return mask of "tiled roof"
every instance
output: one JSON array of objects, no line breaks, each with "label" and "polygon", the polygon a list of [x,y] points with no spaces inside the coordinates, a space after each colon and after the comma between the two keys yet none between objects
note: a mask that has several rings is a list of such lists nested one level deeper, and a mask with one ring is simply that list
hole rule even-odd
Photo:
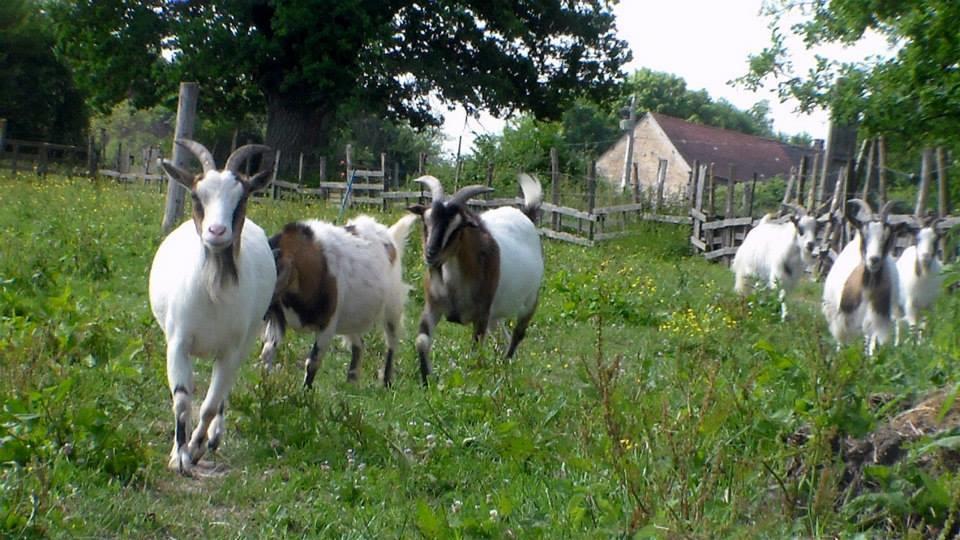
[{"label": "tiled roof", "polygon": [[746,179],[757,173],[760,178],[770,178],[778,175],[787,176],[791,167],[798,166],[801,158],[805,154],[812,155],[813,150],[780,142],[775,140],[710,126],[690,122],[658,113],[650,113],[690,167],[697,159],[702,164],[714,163],[714,174],[718,177],[727,178],[731,163],[735,168],[735,176],[739,179]]}]

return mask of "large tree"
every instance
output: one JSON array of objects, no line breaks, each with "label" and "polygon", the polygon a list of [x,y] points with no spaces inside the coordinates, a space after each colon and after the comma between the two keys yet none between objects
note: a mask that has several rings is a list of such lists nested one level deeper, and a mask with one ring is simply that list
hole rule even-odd
[{"label": "large tree", "polygon": [[[800,3],[793,0],[775,0],[767,3],[766,14],[771,17],[772,38],[770,46],[750,57],[750,71],[739,80],[752,90],[773,83],[782,99],[797,99],[802,112],[820,106],[829,109],[836,120],[859,122],[869,133],[881,133],[910,145],[957,142],[956,127],[960,119],[960,32],[956,29],[960,16],[960,3],[953,0],[816,0]],[[861,41],[868,32],[878,33],[897,46],[887,58],[866,58],[857,62],[841,62],[822,55],[817,56],[814,67],[803,73],[796,72],[786,37],[792,34],[800,38],[807,48],[828,44],[850,45]]]},{"label": "large tree", "polygon": [[769,116],[769,106],[762,100],[745,112],[722,98],[715,100],[704,90],[692,90],[688,88],[685,79],[672,74],[643,68],[633,73],[621,87],[624,103],[630,95],[638,97],[636,105],[638,112],[653,111],[695,122],[756,135],[769,136],[773,135],[772,122]]},{"label": "large tree", "polygon": [[6,0],[0,3],[0,118],[7,118],[7,135],[14,138],[66,143],[81,143],[88,116],[81,95],[74,86],[70,70],[54,52],[54,40],[48,21],[27,0]]},{"label": "large tree", "polygon": [[[110,76],[131,87],[127,94],[148,95],[133,86],[152,77],[192,79],[201,82],[204,110],[211,114],[234,114],[258,107],[267,110],[267,144],[292,152],[326,146],[337,111],[345,106],[391,119],[405,119],[415,126],[435,125],[440,121],[431,111],[429,97],[466,106],[467,110],[526,110],[541,118],[556,118],[576,96],[601,97],[612,88],[630,54],[625,43],[616,38],[611,7],[617,0],[515,0],[511,2],[480,0],[187,0],[178,2],[119,0],[60,1],[57,19],[76,51],[90,50],[98,40],[110,40],[110,49],[101,54],[141,59],[138,65],[111,66],[100,58],[73,56],[89,81]],[[161,47],[169,51],[170,71],[156,67]],[[105,100],[91,84],[87,87],[97,100],[109,102],[120,94],[110,87]],[[74,23],[83,24],[95,15],[97,20],[88,26],[74,27]]]}]

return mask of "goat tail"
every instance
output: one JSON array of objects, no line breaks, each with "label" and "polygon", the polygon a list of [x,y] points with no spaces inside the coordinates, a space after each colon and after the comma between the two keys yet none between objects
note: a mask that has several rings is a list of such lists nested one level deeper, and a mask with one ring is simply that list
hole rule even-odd
[{"label": "goat tail", "polygon": [[413,225],[419,216],[412,214],[407,214],[389,227],[388,231],[397,253],[397,260],[402,261],[406,243]]},{"label": "goat tail", "polygon": [[520,173],[517,177],[524,195],[524,202],[521,210],[532,222],[536,223],[538,211],[542,202],[543,196],[542,187],[538,181],[526,173]]}]

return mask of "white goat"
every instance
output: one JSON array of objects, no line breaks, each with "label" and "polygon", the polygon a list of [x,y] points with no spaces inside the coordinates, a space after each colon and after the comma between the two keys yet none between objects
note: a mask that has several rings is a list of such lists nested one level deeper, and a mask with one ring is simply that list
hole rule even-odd
[{"label": "white goat", "polygon": [[919,226],[914,225],[915,244],[906,248],[898,259],[896,264],[899,277],[899,299],[897,312],[898,318],[895,331],[895,343],[899,343],[901,323],[906,322],[912,332],[921,337],[924,324],[921,320],[922,311],[932,308],[939,296],[943,287],[942,265],[936,256],[938,242],[940,238],[937,228],[940,220],[929,219]]},{"label": "white goat", "polygon": [[356,380],[363,344],[362,336],[379,323],[383,324],[387,349],[383,378],[384,385],[390,386],[392,380],[394,355],[398,344],[404,306],[410,288],[402,279],[402,261],[405,244],[416,215],[406,215],[389,228],[366,216],[358,216],[342,227],[315,220],[291,223],[270,240],[276,259],[278,277],[273,299],[268,313],[261,360],[270,367],[288,322],[294,329],[308,329],[316,332],[316,339],[305,363],[304,386],[311,387],[321,358],[334,335],[344,335],[351,344],[351,360],[347,375],[348,382]]},{"label": "white goat", "polygon": [[833,264],[824,284],[822,308],[831,333],[839,346],[858,336],[864,336],[868,355],[873,355],[877,345],[886,343],[890,336],[895,306],[899,296],[898,291],[899,282],[896,263],[891,255],[897,229],[888,223],[888,216],[893,201],[889,202],[875,215],[867,203],[859,199],[850,199],[846,216],[857,229],[856,236],[843,249]]},{"label": "white goat", "polygon": [[735,273],[735,291],[742,295],[748,294],[753,281],[757,281],[778,292],[781,305],[781,321],[787,318],[786,294],[794,287],[801,276],[814,262],[814,248],[816,240],[817,222],[804,208],[794,205],[789,205],[794,211],[787,223],[777,223],[770,214],[765,215],[757,225],[750,230],[736,253],[731,267]]},{"label": "white goat", "polygon": [[446,200],[441,183],[433,176],[424,176],[415,180],[431,189],[431,206],[413,205],[408,210],[424,218],[423,247],[428,271],[425,275],[425,303],[416,340],[416,347],[420,361],[421,381],[425,386],[432,370],[430,359],[432,332],[442,315],[451,322],[473,325],[475,342],[480,343],[491,325],[508,318],[517,317],[507,354],[508,358],[512,357],[536,309],[544,268],[541,242],[534,221],[542,199],[542,191],[538,182],[526,174],[520,174],[519,180],[524,196],[523,208],[502,207],[477,215],[467,207],[468,198],[493,190],[484,186],[466,186]]},{"label": "white goat", "polygon": [[[166,160],[161,164],[170,177],[190,189],[193,200],[193,219],[182,224],[165,238],[155,254],[149,277],[149,294],[152,311],[166,338],[167,377],[173,400],[175,435],[169,465],[187,475],[207,449],[215,450],[221,442],[224,428],[224,405],[239,368],[261,327],[264,314],[268,308],[276,277],[274,263],[266,235],[260,227],[245,217],[246,203],[250,194],[266,185],[271,171],[262,171],[250,178],[239,172],[244,161],[255,154],[270,150],[263,145],[246,145],[236,150],[227,160],[223,171],[218,171],[208,150],[194,141],[183,139],[175,142],[193,153],[202,164],[203,173],[196,176]],[[213,372],[206,396],[200,408],[199,421],[188,442],[187,437],[191,424],[191,397],[194,391],[192,356],[213,357]]]}]

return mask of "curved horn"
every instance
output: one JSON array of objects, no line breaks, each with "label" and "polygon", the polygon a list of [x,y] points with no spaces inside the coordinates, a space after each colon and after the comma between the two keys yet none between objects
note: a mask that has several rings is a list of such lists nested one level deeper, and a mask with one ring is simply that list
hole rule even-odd
[{"label": "curved horn", "polygon": [[426,186],[430,189],[433,202],[443,202],[444,197],[444,193],[442,185],[438,179],[429,175],[425,175],[413,180]]},{"label": "curved horn", "polygon": [[249,158],[260,153],[269,152],[271,149],[267,146],[259,144],[248,144],[238,148],[227,158],[224,169],[234,173],[238,172],[241,165]]},{"label": "curved horn", "polygon": [[467,201],[473,196],[494,191],[494,189],[483,185],[471,185],[463,188],[458,191],[449,199],[448,203],[449,205],[465,203]]},{"label": "curved horn", "polygon": [[879,212],[879,216],[880,220],[885,222],[887,220],[888,216],[894,205],[896,202],[891,200],[886,202]]},{"label": "curved horn", "polygon": [[212,154],[201,144],[190,139],[183,138],[175,140],[175,143],[190,151],[200,162],[204,173],[216,169],[215,163]]},{"label": "curved horn", "polygon": [[859,221],[868,221],[872,219],[874,215],[872,209],[867,202],[857,198],[848,199],[848,204],[856,205],[859,209],[859,211],[855,217]]},{"label": "curved horn", "polygon": [[787,208],[791,210],[799,217],[803,217],[807,215],[806,209],[796,204],[792,203],[782,203],[782,206]]}]

